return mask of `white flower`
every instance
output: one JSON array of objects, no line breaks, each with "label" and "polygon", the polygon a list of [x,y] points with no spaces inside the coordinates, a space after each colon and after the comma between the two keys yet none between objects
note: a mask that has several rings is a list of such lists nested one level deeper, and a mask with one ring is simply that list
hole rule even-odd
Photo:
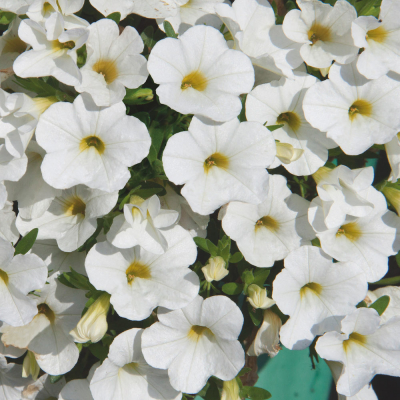
[{"label": "white flower", "polygon": [[325,217],[321,200],[317,197],[311,203],[308,214],[309,221],[316,232],[316,236],[320,239],[322,249],[332,257],[339,261],[352,261],[356,263],[363,269],[368,282],[374,282],[382,278],[388,270],[388,256],[397,254],[400,249],[400,218],[392,212],[387,210],[386,200],[383,195],[371,186],[363,197],[375,207],[364,217],[358,217],[347,216],[343,224],[328,228],[323,221]]},{"label": "white flower", "polygon": [[347,215],[358,217],[366,216],[374,208],[374,204],[365,199],[368,194],[374,178],[374,171],[372,167],[363,168],[352,170],[342,164],[337,167],[333,169],[325,167],[320,168],[313,176],[317,184],[317,191],[322,205],[324,216],[324,223],[329,228],[340,226],[345,220]]},{"label": "white flower", "polygon": [[0,355],[0,378],[1,400],[20,400],[22,391],[25,385],[31,381],[27,379],[22,377],[22,366],[17,364],[12,363],[8,363],[4,356]]},{"label": "white flower", "polygon": [[364,49],[358,58],[357,65],[359,72],[369,79],[376,79],[386,74],[390,71],[400,73],[400,44],[400,23],[398,18],[400,11],[400,6],[397,1],[389,0],[383,0],[381,4],[379,18],[377,19],[371,16],[362,16],[353,21],[352,26],[352,35],[356,46]]},{"label": "white flower", "polygon": [[26,351],[25,349],[21,349],[11,346],[5,346],[1,340],[2,333],[0,333],[0,355],[11,358],[18,358],[22,356]]},{"label": "white flower", "polygon": [[283,128],[272,131],[273,137],[281,143],[287,143],[293,146],[294,148],[303,150],[303,154],[297,160],[283,166],[291,173],[297,175],[309,175],[313,173],[327,161],[328,155],[328,149],[337,146],[334,142],[326,137],[326,134],[312,127],[305,119],[302,107],[304,97],[308,88],[313,86],[318,81],[315,77],[302,73],[297,72],[292,79],[282,77],[279,82],[274,81],[271,83],[258,86],[249,93],[246,102],[246,116],[249,121],[256,121],[268,125],[275,125],[284,124]]},{"label": "white flower", "polygon": [[61,191],[54,188],[49,185],[43,180],[41,171],[40,169],[45,152],[41,147],[37,145],[36,141],[31,141],[28,146],[26,153],[28,160],[27,170],[23,177],[16,182],[9,181],[5,183],[7,190],[9,200],[18,201],[18,205],[19,215],[25,219],[31,219],[40,217],[49,207],[54,198],[62,193]]},{"label": "white flower", "polygon": [[8,201],[4,205],[0,212],[0,238],[12,243],[16,244],[20,236],[18,231],[16,227],[16,216],[13,210],[13,203]]},{"label": "white flower", "polygon": [[358,48],[354,46],[353,40],[351,34],[351,23],[358,17],[355,9],[351,4],[346,1],[337,1],[333,7],[320,1],[306,1],[296,0],[300,10],[295,9],[286,14],[283,24],[283,31],[288,38],[296,42],[303,44],[300,50],[301,56],[307,65],[318,68],[322,68],[329,67],[333,60],[344,64],[352,61],[358,53]]},{"label": "white flower", "polygon": [[187,393],[196,393],[200,391],[212,374],[223,381],[232,380],[239,372],[244,364],[244,351],[238,339],[243,323],[243,316],[240,310],[234,302],[225,296],[213,296],[205,300],[198,295],[190,304],[179,310],[171,311],[160,307],[157,314],[159,321],[145,330],[142,336],[142,350],[147,363],[156,368],[168,369],[168,374],[172,387]]},{"label": "white flower", "polygon": [[169,382],[167,372],[159,369],[152,368],[145,360],[141,349],[141,345],[143,334],[143,330],[134,328],[126,331],[116,337],[110,347],[108,357],[99,368],[96,369],[90,384],[90,389],[94,400],[150,400],[154,399],[179,400],[182,398],[182,394],[174,389]]},{"label": "white flower", "polygon": [[84,265],[86,254],[85,252],[63,252],[58,246],[56,240],[50,239],[48,240],[36,240],[32,248],[29,252],[38,255],[45,263],[49,271],[49,276],[58,271],[63,272],[70,272],[70,266],[77,272],[86,276],[85,266]]},{"label": "white flower", "polygon": [[86,379],[75,379],[68,382],[62,389],[59,395],[58,400],[76,400],[78,396],[80,400],[94,400],[90,390],[90,381],[92,380],[94,373],[99,366],[100,363],[95,363],[91,368],[88,375]]},{"label": "white flower", "polygon": [[62,388],[66,385],[66,381],[64,377],[63,377],[55,383],[51,383],[51,378],[49,374],[44,374],[38,379],[33,383],[30,384],[25,387],[22,393],[22,400],[40,400],[57,399],[60,393]]},{"label": "white flower", "polygon": [[317,340],[316,350],[320,356],[328,360],[341,362],[344,366],[340,377],[337,382],[337,392],[346,396],[353,396],[369,383],[376,374],[383,374],[393,376],[400,376],[400,338],[398,334],[400,327],[400,316],[394,317],[384,324],[380,325],[380,317],[374,309],[360,308],[342,320],[342,333],[334,332],[329,332]]},{"label": "white flower", "polygon": [[147,156],[151,144],[151,140],[147,129],[144,123],[134,117],[126,115],[126,108],[122,102],[107,108],[96,107],[91,100],[80,95],[76,98],[73,104],[65,103],[57,103],[47,110],[41,117],[36,130],[37,143],[47,152],[41,167],[44,180],[55,188],[64,189],[82,183],[92,188],[112,192],[123,188],[131,176],[127,168],[140,162]]},{"label": "white flower", "polygon": [[164,32],[163,22],[166,21],[170,22],[175,32],[181,35],[192,26],[197,25],[205,25],[214,27],[217,29],[221,29],[222,21],[216,15],[215,6],[224,1],[225,0],[175,0],[177,5],[177,11],[175,15],[165,18],[157,19],[157,23],[160,29]]},{"label": "white flower", "polygon": [[0,182],[5,181],[18,181],[23,176],[26,171],[28,160],[24,153],[21,158],[14,158],[6,149],[6,147],[3,143],[1,138],[0,141]]},{"label": "white flower", "polygon": [[367,283],[364,273],[358,265],[352,262],[334,264],[330,258],[319,247],[304,246],[288,254],[284,262],[285,268],[278,274],[273,283],[273,298],[281,311],[290,316],[289,320],[283,325],[280,331],[280,338],[283,345],[288,348],[297,350],[307,348],[316,336],[328,331],[340,331],[340,322],[348,314],[354,311],[358,303],[364,299],[367,292]]},{"label": "white flower", "polygon": [[400,177],[400,144],[399,133],[393,139],[385,144],[385,148],[388,160],[391,168],[391,172],[388,181],[392,182],[396,182]]},{"label": "white flower", "polygon": [[31,321],[37,313],[36,303],[26,295],[31,291],[42,288],[45,285],[48,271],[43,261],[37,256],[32,254],[20,255],[14,257],[14,249],[12,245],[3,239],[0,239],[0,289],[2,301],[2,305],[0,309],[0,320],[10,325],[15,326],[25,325]]},{"label": "white flower", "polygon": [[108,311],[110,306],[110,295],[107,293],[102,293],[88,309],[76,326],[70,333],[74,338],[75,342],[81,343],[85,343],[89,341],[96,343],[100,341],[106,333],[108,328],[107,320],[106,320]]},{"label": "white flower", "polygon": [[372,304],[374,302],[383,296],[389,296],[390,300],[388,305],[386,309],[381,316],[381,324],[385,323],[393,317],[400,315],[400,287],[394,286],[388,286],[379,288],[371,292],[369,291],[367,296]]},{"label": "white flower", "polygon": [[171,15],[175,15],[177,11],[177,5],[175,0],[99,0],[89,0],[92,6],[105,16],[107,16],[118,11],[121,15],[121,20],[130,14],[137,14],[147,18],[163,18]]},{"label": "white flower", "polygon": [[194,212],[190,207],[186,199],[182,196],[178,194],[167,184],[165,187],[167,194],[164,196],[160,197],[160,201],[162,208],[177,211],[179,214],[179,218],[176,222],[185,229],[188,230],[192,237],[200,237],[205,238],[207,233],[207,227],[210,220],[209,214],[205,216]]},{"label": "white flower", "polygon": [[31,4],[33,0],[2,0],[1,3],[1,7],[2,11],[6,11],[14,13],[18,15],[20,15],[25,14],[28,9],[29,5]]},{"label": "white flower", "polygon": [[330,68],[329,79],[315,84],[308,90],[304,98],[303,107],[305,117],[310,124],[323,132],[327,132],[327,136],[335,141],[347,155],[357,155],[362,153],[374,144],[383,144],[391,140],[400,129],[400,114],[398,110],[398,100],[400,89],[400,82],[398,77],[394,74],[387,75],[375,80],[368,80],[357,71],[356,62],[350,64],[342,65],[336,63]]},{"label": "white flower", "polygon": [[215,7],[216,12],[223,22],[228,30],[225,35],[226,38],[232,40],[231,46],[235,49],[240,50],[250,57],[254,67],[256,76],[256,82],[278,79],[282,76],[293,77],[293,69],[299,67],[303,62],[299,52],[300,44],[294,42],[286,37],[283,32],[282,25],[275,25],[275,13],[271,6],[267,0],[236,0],[232,6],[225,4],[220,4]]},{"label": "white flower", "polygon": [[73,340],[73,338],[69,333],[76,325],[80,319],[82,310],[87,300],[83,291],[70,288],[60,283],[57,279],[59,272],[48,278],[48,282],[40,292],[35,293],[39,296],[30,295],[37,305],[38,313],[29,324],[19,327],[4,326],[0,329],[3,333],[1,339],[5,345],[9,345],[30,350],[35,354],[37,362],[42,370],[52,375],[64,374],[72,369],[78,360],[79,351]]},{"label": "white flower", "polygon": [[178,185],[185,184],[181,192],[194,212],[204,215],[213,213],[216,209],[228,202],[233,200],[244,201],[257,204],[265,199],[268,189],[268,174],[265,169],[273,161],[275,154],[275,142],[270,132],[260,124],[255,122],[246,122],[240,123],[236,118],[226,123],[209,125],[194,116],[187,132],[181,132],[176,134],[169,139],[163,154],[163,163],[165,172],[169,180]]},{"label": "white flower", "polygon": [[110,300],[116,311],[121,317],[133,320],[142,320],[148,317],[156,306],[161,306],[173,309],[184,307],[197,295],[199,288],[198,276],[188,268],[196,259],[197,249],[189,233],[178,225],[164,233],[169,247],[164,254],[158,255],[150,253],[139,246],[128,249],[119,249],[106,242],[96,244],[89,252],[85,263],[86,269],[90,282],[99,290],[104,290],[112,295]]},{"label": "white flower", "polygon": [[277,167],[281,164],[289,164],[293,162],[298,160],[304,153],[303,149],[293,147],[291,144],[278,142],[276,144],[276,152],[277,150],[276,158],[273,164],[268,168],[273,168]]},{"label": "white flower", "polygon": [[92,190],[82,185],[78,185],[70,189],[65,190],[52,201],[48,210],[40,217],[29,220],[27,220],[18,215],[16,224],[20,233],[24,235],[34,228],[39,228],[38,239],[56,239],[58,245],[62,251],[69,252],[73,251],[84,244],[84,243],[95,231],[97,227],[97,218],[105,215],[111,211],[117,202],[119,192],[109,193],[98,190]]},{"label": "white flower", "polygon": [[264,310],[264,311],[262,324],[258,330],[256,335],[247,352],[248,356],[258,356],[266,353],[271,358],[277,355],[281,348],[279,345],[279,332],[281,328],[282,324],[281,320],[274,312],[269,309]]},{"label": "white flower", "polygon": [[162,103],[183,114],[193,114],[200,115],[215,121],[229,121],[240,113],[242,106],[239,95],[250,91],[254,83],[254,71],[249,58],[239,51],[229,49],[223,35],[213,27],[201,26],[193,26],[177,39],[167,38],[160,41],[155,45],[150,54],[148,64],[148,69],[155,83],[160,85],[156,91]]},{"label": "white flower", "polygon": [[272,267],[275,261],[283,259],[292,251],[304,244],[309,244],[315,235],[307,220],[307,213],[309,202],[296,194],[292,194],[286,184],[286,178],[280,175],[270,175],[268,197],[260,204],[256,205],[239,202],[231,202],[227,205],[222,221],[222,226],[225,233],[235,240],[240,251],[248,262],[258,267]]},{"label": "white flower", "polygon": [[247,300],[251,305],[252,307],[256,309],[258,308],[262,309],[266,309],[272,307],[276,302],[273,300],[267,297],[267,293],[266,288],[262,288],[256,284],[252,284],[248,287],[248,291],[249,297],[248,295]]},{"label": "white flower", "polygon": [[124,205],[124,214],[114,218],[113,223],[107,235],[107,240],[113,245],[119,248],[130,248],[138,245],[142,247],[147,251],[157,254],[162,254],[167,250],[168,246],[164,233],[173,227],[179,217],[178,211],[170,210],[164,210],[160,208],[160,199],[154,194],[150,199],[145,200],[137,196],[132,196],[130,203]]},{"label": "white flower", "polygon": [[15,74],[23,78],[32,77],[53,76],[64,84],[73,86],[78,85],[81,81],[81,74],[76,63],[77,57],[76,50],[83,46],[88,37],[88,32],[86,28],[76,28],[65,31],[63,17],[58,13],[54,13],[45,21],[44,28],[38,23],[28,19],[22,21],[19,28],[19,36],[22,40],[30,45],[32,49],[21,54],[15,61],[13,66]]},{"label": "white flower", "polygon": [[204,275],[207,282],[218,281],[219,281],[229,274],[229,271],[225,268],[226,264],[226,263],[222,257],[218,256],[216,257],[212,257],[208,260],[208,264],[207,264],[201,269]]},{"label": "white flower", "polygon": [[85,65],[80,69],[82,76],[82,83],[74,88],[80,93],[85,92],[89,93],[97,106],[108,106],[122,101],[126,94],[125,87],[133,89],[138,87],[144,83],[149,75],[146,66],[147,62],[145,58],[140,54],[143,50],[144,46],[143,42],[136,29],[130,26],[125,27],[121,35],[117,24],[113,21],[109,19],[102,19],[92,24],[89,28],[89,37],[86,44],[87,50],[87,57]]}]

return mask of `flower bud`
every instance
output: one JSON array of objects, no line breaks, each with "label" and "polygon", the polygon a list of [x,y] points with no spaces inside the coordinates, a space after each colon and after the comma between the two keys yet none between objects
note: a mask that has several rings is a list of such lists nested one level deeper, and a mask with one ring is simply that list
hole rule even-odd
[{"label": "flower bud", "polygon": [[227,275],[228,275],[229,271],[225,268],[226,264],[223,258],[219,256],[215,257],[213,257],[209,259],[208,264],[203,267],[202,270],[207,281],[207,282],[218,281],[222,279]]},{"label": "flower bud", "polygon": [[253,284],[251,284],[248,288],[249,298],[248,296],[247,300],[251,305],[253,307],[257,309],[258,308],[265,309],[269,308],[275,304],[275,301],[267,297],[266,291],[265,287],[264,289],[257,285]]},{"label": "flower bud", "polygon": [[326,177],[332,170],[331,168],[323,166],[324,167],[321,167],[313,174],[312,175],[313,178],[317,184],[318,185],[321,181],[325,179]]},{"label": "flower bud", "polygon": [[103,293],[89,308],[80,320],[78,324],[70,333],[74,338],[75,342],[82,343],[90,342],[95,343],[101,340],[105,334],[108,328],[106,317],[110,306],[110,295],[107,293]]},{"label": "flower bud", "polygon": [[241,400],[240,396],[239,395],[239,387],[236,377],[232,380],[223,382],[223,387],[221,395],[221,400]]},{"label": "flower bud", "polygon": [[247,352],[248,356],[258,356],[266,352],[271,358],[277,355],[281,348],[279,345],[279,332],[282,325],[282,321],[274,312],[267,308],[264,312],[263,322],[257,333],[255,338],[253,342],[250,346]]},{"label": "flower bud", "polygon": [[29,377],[29,375],[31,375],[33,380],[36,381],[38,377],[40,370],[40,368],[36,360],[34,353],[28,350],[25,357],[23,361],[22,370],[22,377],[25,378]]},{"label": "flower bud", "polygon": [[295,148],[290,144],[277,142],[276,145],[276,157],[284,164],[289,164],[297,160],[301,157],[304,152],[304,150]]},{"label": "flower bud", "polygon": [[397,189],[393,187],[387,186],[385,186],[382,190],[382,192],[385,196],[386,198],[395,209],[398,215],[400,215],[400,190]]}]

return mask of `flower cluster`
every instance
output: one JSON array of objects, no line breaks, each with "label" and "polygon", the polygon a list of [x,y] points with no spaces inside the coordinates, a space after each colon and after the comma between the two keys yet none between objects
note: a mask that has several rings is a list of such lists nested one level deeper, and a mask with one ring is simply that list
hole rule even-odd
[{"label": "flower cluster", "polygon": [[189,400],[198,395],[209,400],[267,399],[271,394],[255,386],[254,358],[262,354],[277,356],[282,345],[291,350],[310,348],[310,353],[327,361],[341,398],[376,398],[370,382],[376,373],[400,377],[400,298],[399,277],[390,277],[389,263],[400,250],[400,51],[400,2],[396,0],[279,1],[279,8],[265,0],[57,0],[0,0],[0,23],[4,27],[0,42],[0,367],[1,399],[118,400]]}]

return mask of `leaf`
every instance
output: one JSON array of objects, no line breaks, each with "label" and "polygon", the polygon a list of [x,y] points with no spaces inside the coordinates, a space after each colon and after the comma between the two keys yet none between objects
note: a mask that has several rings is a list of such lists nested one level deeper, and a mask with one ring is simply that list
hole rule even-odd
[{"label": "leaf", "polygon": [[157,157],[158,153],[156,149],[153,144],[150,147],[149,153],[147,157],[151,164],[152,163],[157,159]]},{"label": "leaf", "polygon": [[56,376],[50,375],[50,383],[53,384],[54,384],[60,380],[65,376],[63,375],[54,375]]},{"label": "leaf", "polygon": [[150,118],[150,114],[146,112],[140,112],[133,114],[133,116],[138,119],[145,124],[148,129],[149,127],[151,122]]},{"label": "leaf", "polygon": [[202,250],[208,253],[210,253],[208,249],[207,240],[203,238],[199,237],[194,237],[193,239],[197,246]]},{"label": "leaf", "polygon": [[386,295],[385,295],[379,298],[372,304],[367,308],[372,308],[376,310],[380,316],[381,316],[388,306],[390,302],[390,297]]},{"label": "leaf", "polygon": [[150,50],[153,48],[156,42],[154,39],[154,30],[153,26],[147,26],[140,35],[146,47]]},{"label": "leaf", "polygon": [[248,367],[243,367],[240,371],[237,376],[240,377],[247,374],[248,373],[252,371],[252,369]]},{"label": "leaf", "polygon": [[27,90],[36,93],[40,97],[56,96],[57,91],[59,91],[58,84],[51,80],[47,81],[53,83],[58,86],[55,87],[48,83],[44,82],[44,80],[39,78],[28,78],[24,79],[17,76],[15,76],[16,82],[21,86]]},{"label": "leaf", "polygon": [[280,128],[284,126],[284,124],[280,124],[278,125],[274,125],[266,126],[268,130],[272,131],[271,132]]},{"label": "leaf", "polygon": [[253,400],[262,400],[271,398],[271,394],[266,390],[261,388],[249,386],[245,386],[241,389],[240,394],[240,398],[245,398]]},{"label": "leaf", "polygon": [[270,273],[270,269],[264,268],[257,268],[254,272],[254,277],[253,284],[256,284],[260,286],[261,287],[263,287],[265,282],[267,279]]},{"label": "leaf", "polygon": [[386,278],[376,282],[374,282],[374,285],[381,285],[385,286],[390,285],[396,285],[400,283],[400,276],[395,276],[397,277]]},{"label": "leaf", "polygon": [[207,241],[207,245],[210,253],[212,257],[216,257],[218,254],[218,247],[211,242],[210,240],[206,239]]},{"label": "leaf", "polygon": [[252,284],[254,280],[254,276],[252,271],[250,270],[245,270],[242,275],[242,281],[243,281],[248,285]]},{"label": "leaf", "polygon": [[222,290],[225,294],[230,295],[237,295],[241,293],[242,293],[244,286],[245,285],[237,283],[233,282],[230,282],[232,283],[227,283],[222,286]]},{"label": "leaf", "polygon": [[119,210],[122,210],[125,204],[128,203],[129,203],[131,195],[135,193],[137,190],[141,188],[141,185],[140,185],[138,186],[137,186],[128,193],[122,200],[119,206]]},{"label": "leaf", "polygon": [[253,307],[249,304],[248,303],[249,310],[249,314],[252,320],[252,321],[255,326],[259,326],[261,323],[263,319],[263,312],[261,309],[257,309],[253,310]]},{"label": "leaf", "polygon": [[27,253],[33,246],[36,240],[38,233],[38,228],[36,228],[32,230],[21,239],[18,243],[15,248],[15,253],[14,255],[22,254],[23,255]]},{"label": "leaf", "polygon": [[247,94],[243,96],[241,99],[242,107],[240,114],[238,116],[239,121],[242,122],[247,121],[246,116],[245,106],[246,102]]},{"label": "leaf", "polygon": [[113,13],[108,15],[107,18],[107,19],[111,19],[112,20],[118,24],[119,24],[119,23],[121,19],[121,14],[119,12],[115,12]]},{"label": "leaf", "polygon": [[234,254],[230,256],[229,261],[231,263],[236,263],[240,262],[243,258],[243,256],[241,252],[238,252],[234,253]]},{"label": "leaf", "polygon": [[89,346],[89,351],[97,358],[101,361],[108,357],[107,356],[109,351],[109,347],[107,347],[100,343],[94,343]]},{"label": "leaf", "polygon": [[204,397],[205,400],[220,400],[220,394],[217,386],[215,382],[211,381],[210,380],[210,385]]},{"label": "leaf", "polygon": [[149,133],[151,137],[152,140],[152,144],[158,153],[160,151],[162,143],[164,139],[164,130],[159,128],[150,128]]},{"label": "leaf", "polygon": [[0,12],[0,24],[4,25],[8,25],[16,16],[16,14],[9,12],[5,11],[1,11],[3,12]]},{"label": "leaf", "polygon": [[164,25],[164,30],[166,34],[167,37],[175,38],[179,37],[178,36],[175,32],[170,22],[166,20],[164,20],[163,27]]},{"label": "leaf", "polygon": [[61,275],[74,287],[79,289],[86,290],[94,291],[96,290],[93,285],[89,282],[89,279],[85,276],[76,272],[70,266],[71,272],[65,272]]},{"label": "leaf", "polygon": [[398,266],[400,267],[400,251],[395,257],[396,261]]}]

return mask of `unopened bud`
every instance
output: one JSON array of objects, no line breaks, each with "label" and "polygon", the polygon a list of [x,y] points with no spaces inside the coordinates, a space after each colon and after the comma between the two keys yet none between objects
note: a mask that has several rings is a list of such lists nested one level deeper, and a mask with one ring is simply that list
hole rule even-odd
[{"label": "unopened bud", "polygon": [[398,215],[400,215],[400,190],[397,189],[386,185],[382,190],[382,192],[385,196],[386,198],[395,209]]},{"label": "unopened bud", "polygon": [[127,92],[126,96],[124,98],[124,102],[129,105],[133,105],[144,104],[152,100],[153,100],[154,96],[152,89],[146,88],[140,88],[136,89],[128,89]]},{"label": "unopened bud", "polygon": [[222,257],[218,256],[217,257],[213,257],[209,259],[208,264],[203,267],[202,270],[207,281],[207,282],[218,281],[224,278],[230,272],[225,268],[226,264],[226,263]]},{"label": "unopened bud", "polygon": [[22,377],[25,378],[29,377],[31,375],[33,380],[37,380],[40,370],[40,368],[36,360],[34,353],[28,350],[25,357],[23,361],[22,370]]},{"label": "unopened bud", "polygon": [[289,164],[297,160],[303,155],[304,151],[304,150],[296,148],[294,148],[291,144],[278,142],[276,144],[276,157],[284,164]]},{"label": "unopened bud", "polygon": [[313,174],[312,175],[313,178],[317,184],[318,185],[321,181],[325,179],[326,177],[332,170],[331,168],[323,166],[323,167],[320,168]]},{"label": "unopened bud", "polygon": [[105,334],[108,328],[106,317],[110,306],[110,295],[107,293],[103,293],[89,308],[80,320],[77,326],[70,333],[74,338],[75,342],[80,343],[85,343],[89,341],[95,343],[101,340]]},{"label": "unopened bud", "polygon": [[259,286],[255,284],[251,284],[248,288],[249,298],[248,296],[247,300],[251,305],[253,307],[257,309],[257,308],[264,309],[270,308],[272,306],[276,303],[275,301],[267,297],[266,288],[264,288],[264,289]]},{"label": "unopened bud", "polygon": [[239,393],[240,389],[236,377],[232,380],[223,382],[223,387],[221,395],[221,400],[241,400]]}]

